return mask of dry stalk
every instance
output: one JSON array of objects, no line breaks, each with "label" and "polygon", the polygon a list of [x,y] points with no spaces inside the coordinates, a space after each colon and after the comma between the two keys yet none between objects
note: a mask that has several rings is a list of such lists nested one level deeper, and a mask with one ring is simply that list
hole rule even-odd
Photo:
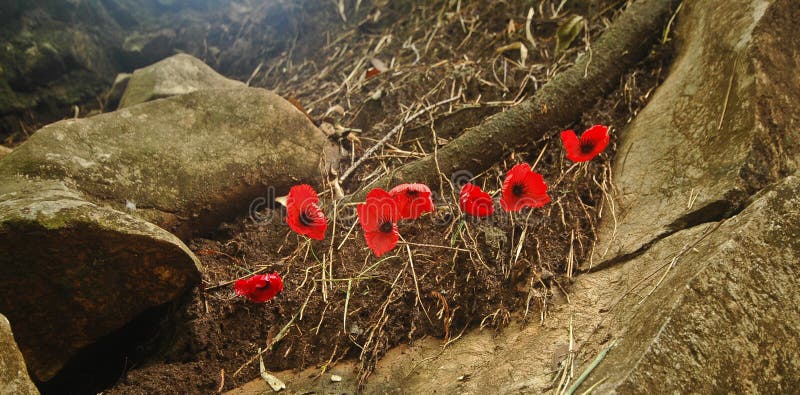
[{"label": "dry stalk", "polygon": [[428,111],[438,106],[458,100],[460,97],[451,97],[451,98],[438,102],[430,106],[426,107],[410,116],[405,118],[380,140],[366,151],[364,153],[361,157],[340,176],[339,180],[342,182],[346,180],[361,164],[378,150],[385,144],[406,125]]}]

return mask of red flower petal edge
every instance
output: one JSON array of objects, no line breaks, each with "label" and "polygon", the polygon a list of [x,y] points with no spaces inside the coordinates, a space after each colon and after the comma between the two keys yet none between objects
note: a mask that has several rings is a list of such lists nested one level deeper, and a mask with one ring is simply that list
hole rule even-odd
[{"label": "red flower petal edge", "polygon": [[253,303],[263,303],[272,299],[283,290],[283,282],[281,277],[276,273],[254,275],[248,278],[237,280],[234,285],[235,292],[239,295],[243,296]]},{"label": "red flower petal edge", "polygon": [[469,215],[479,217],[483,217],[491,215],[494,211],[493,202],[491,196],[476,185],[467,182],[462,188],[459,194],[459,204],[462,211]]},{"label": "red flower petal edge", "polygon": [[502,187],[502,197],[500,201],[502,207],[505,211],[514,212],[518,211],[526,207],[532,207],[534,208],[541,207],[551,201],[547,191],[547,186],[540,174],[532,171],[528,164],[522,163],[514,166],[507,174]]},{"label": "red flower petal edge", "polygon": [[317,194],[311,186],[306,184],[293,186],[290,190],[287,200],[287,216],[286,221],[290,228],[297,233],[311,238],[320,240],[324,239],[327,226],[327,220],[322,211],[318,205],[319,200]]},{"label": "red flower petal edge", "polygon": [[566,130],[561,133],[561,139],[566,151],[566,157],[574,162],[583,162],[591,160],[604,150],[607,146],[609,142],[608,127],[601,125],[594,125],[583,133],[579,139],[573,130]]},{"label": "red flower petal edge", "polygon": [[376,256],[381,256],[395,247],[399,238],[399,234],[396,223],[399,218],[399,212],[397,202],[388,192],[378,188],[369,192],[365,203],[362,203],[357,206],[359,221],[365,233],[366,243]]},{"label": "red flower petal edge", "polygon": [[418,219],[423,213],[435,211],[429,187],[423,184],[401,184],[391,189],[389,193],[397,202],[400,219]]}]

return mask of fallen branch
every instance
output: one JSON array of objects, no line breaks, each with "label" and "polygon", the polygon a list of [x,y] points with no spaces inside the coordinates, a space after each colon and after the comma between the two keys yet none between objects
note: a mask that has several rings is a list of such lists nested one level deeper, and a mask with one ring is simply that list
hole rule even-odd
[{"label": "fallen branch", "polygon": [[404,119],[375,144],[365,151],[363,155],[342,174],[339,179],[340,182],[344,182],[365,160],[369,158],[377,151],[381,148],[396,134],[406,125],[433,108],[445,104],[452,102],[458,99],[460,97],[453,97],[425,107],[417,112]]},{"label": "fallen branch", "polygon": [[439,150],[436,158],[430,155],[395,169],[347,197],[345,201],[362,201],[370,189],[378,187],[387,188],[402,182],[421,182],[436,186],[440,181],[440,175],[437,169],[437,162],[442,172],[466,171],[477,174],[494,164],[513,148],[530,144],[546,136],[547,131],[561,128],[579,119],[582,113],[590,109],[602,97],[618,85],[620,79],[628,69],[644,58],[649,52],[651,45],[660,35],[673,9],[679,4],[681,0],[639,0],[630,5],[592,46],[591,53],[580,57],[573,66],[557,75],[530,98],[507,111],[488,117],[479,125],[465,130],[461,135]]}]

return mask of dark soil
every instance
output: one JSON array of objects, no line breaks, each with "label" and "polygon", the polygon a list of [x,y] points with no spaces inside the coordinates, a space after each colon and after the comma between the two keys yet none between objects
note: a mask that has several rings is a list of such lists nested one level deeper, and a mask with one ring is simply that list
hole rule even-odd
[{"label": "dark soil", "polygon": [[[323,191],[322,198],[330,222],[326,241],[310,241],[289,231],[280,208],[268,208],[221,227],[217,234],[191,240],[190,246],[204,264],[203,283],[170,316],[149,348],[156,353],[128,364],[122,378],[106,393],[207,393],[229,390],[259,376],[257,349],[273,348],[263,354],[268,371],[319,366],[321,372],[343,358],[360,359],[361,378],[367,377],[375,363],[389,347],[430,336],[453,342],[467,329],[481,327],[502,328],[512,320],[541,320],[553,293],[568,293],[578,263],[590,254],[604,193],[613,187],[609,162],[615,151],[613,142],[603,155],[588,163],[574,166],[566,158],[557,138],[543,141],[525,151],[509,152],[506,160],[480,175],[467,175],[496,196],[506,171],[519,162],[534,163],[549,185],[552,204],[509,216],[498,207],[490,219],[461,219],[455,200],[459,186],[448,182],[435,186],[437,213],[399,224],[403,242],[379,260],[368,250],[350,207],[333,209],[330,191]],[[433,130],[449,131],[436,136],[446,139],[533,92],[561,69],[569,65],[589,40],[596,39],[616,11],[614,0],[566,10],[556,17],[551,17],[559,2],[545,2],[543,14],[537,10],[533,29],[539,45],[521,68],[516,51],[510,59],[494,54],[494,48],[525,39],[526,2],[464,2],[459,12],[447,2],[402,2],[382,6],[362,4],[361,19],[330,29],[330,38],[298,58],[290,52],[265,64],[253,82],[301,102],[315,121],[359,130],[356,157],[415,108],[455,96],[460,88],[463,97],[426,115],[353,174],[342,187],[349,193],[380,172],[425,154],[445,141],[433,141]],[[617,134],[644,104],[656,86],[669,59],[667,48],[658,48],[646,62],[620,82],[620,88],[602,101],[576,125],[563,125],[581,131],[596,123],[611,125]],[[230,281],[258,272],[274,272],[282,274],[286,289],[271,302],[254,305],[235,295]],[[552,56],[554,31],[565,15],[584,14],[591,29],[565,53]],[[365,54],[389,33],[394,37],[380,55],[388,65],[395,56],[392,70],[367,79],[364,74],[370,61],[353,71]],[[420,52],[430,42],[418,61],[407,40]],[[458,184],[465,175],[446,175]],[[516,31],[509,33],[509,19],[517,23]],[[377,9],[383,13],[377,22],[372,22]],[[297,47],[315,44],[297,41]],[[351,163],[346,157],[340,171]]]}]

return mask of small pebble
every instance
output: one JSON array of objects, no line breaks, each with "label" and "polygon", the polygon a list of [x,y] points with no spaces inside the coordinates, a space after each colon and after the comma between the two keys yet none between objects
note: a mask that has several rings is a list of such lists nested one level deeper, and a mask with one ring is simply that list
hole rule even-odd
[{"label": "small pebble", "polygon": [[330,380],[333,382],[340,382],[342,381],[342,377],[337,375],[331,375]]}]

